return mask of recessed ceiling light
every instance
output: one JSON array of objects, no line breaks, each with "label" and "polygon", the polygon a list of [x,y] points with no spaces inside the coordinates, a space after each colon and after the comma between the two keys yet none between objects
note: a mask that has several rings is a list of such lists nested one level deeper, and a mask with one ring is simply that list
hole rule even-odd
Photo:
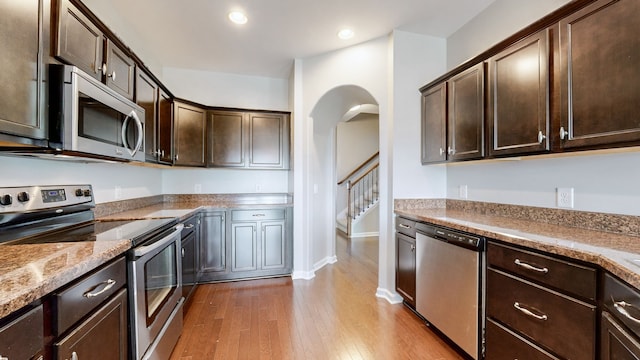
[{"label": "recessed ceiling light", "polygon": [[340,39],[345,40],[351,39],[354,35],[355,34],[353,30],[348,28],[347,28],[340,30],[337,35]]},{"label": "recessed ceiling light", "polygon": [[243,13],[239,11],[234,11],[230,13],[229,13],[228,17],[233,23],[240,24],[246,24],[248,20],[247,16]]}]

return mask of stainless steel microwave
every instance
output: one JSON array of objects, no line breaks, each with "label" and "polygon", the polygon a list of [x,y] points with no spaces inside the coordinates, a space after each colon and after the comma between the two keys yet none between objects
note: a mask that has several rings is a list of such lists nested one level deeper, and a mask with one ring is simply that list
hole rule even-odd
[{"label": "stainless steel microwave", "polygon": [[51,64],[49,74],[49,147],[65,154],[129,161],[145,161],[144,146],[144,109],[132,102],[74,66]]}]

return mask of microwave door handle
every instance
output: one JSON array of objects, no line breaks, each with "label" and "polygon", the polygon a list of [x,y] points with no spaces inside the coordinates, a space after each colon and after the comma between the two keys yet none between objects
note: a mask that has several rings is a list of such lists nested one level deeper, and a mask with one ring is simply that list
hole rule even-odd
[{"label": "microwave door handle", "polygon": [[[133,109],[124,121],[122,127],[121,135],[124,147],[127,149],[131,156],[135,156],[135,155],[142,145],[143,135],[143,129],[141,121]],[[131,150],[127,140],[127,133],[128,123],[131,118],[133,118],[136,124],[138,131],[138,136],[135,148]]]},{"label": "microwave door handle", "polygon": [[175,226],[175,230],[170,234],[163,238],[149,245],[145,246],[141,246],[134,249],[134,255],[136,259],[144,256],[150,253],[159,248],[163,247],[168,244],[174,241],[176,236],[183,230],[184,224],[181,223]]}]

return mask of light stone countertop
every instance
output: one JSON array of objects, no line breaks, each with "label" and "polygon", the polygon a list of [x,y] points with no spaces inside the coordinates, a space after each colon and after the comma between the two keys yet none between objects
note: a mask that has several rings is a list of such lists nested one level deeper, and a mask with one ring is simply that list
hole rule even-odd
[{"label": "light stone countertop", "polygon": [[395,208],[396,215],[475,234],[489,238],[587,262],[597,265],[619,277],[640,290],[640,237],[590,230],[494,215],[485,215],[464,211],[439,208],[413,209],[406,209]]}]

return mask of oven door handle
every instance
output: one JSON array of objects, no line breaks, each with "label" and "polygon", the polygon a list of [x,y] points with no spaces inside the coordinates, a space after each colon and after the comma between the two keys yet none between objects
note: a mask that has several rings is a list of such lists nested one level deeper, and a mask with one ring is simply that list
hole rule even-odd
[{"label": "oven door handle", "polygon": [[176,224],[175,229],[172,233],[150,245],[145,246],[141,246],[134,249],[134,257],[138,258],[142,257],[152,252],[157,249],[161,248],[175,241],[175,237],[179,236],[185,225],[181,223],[177,225]]}]

